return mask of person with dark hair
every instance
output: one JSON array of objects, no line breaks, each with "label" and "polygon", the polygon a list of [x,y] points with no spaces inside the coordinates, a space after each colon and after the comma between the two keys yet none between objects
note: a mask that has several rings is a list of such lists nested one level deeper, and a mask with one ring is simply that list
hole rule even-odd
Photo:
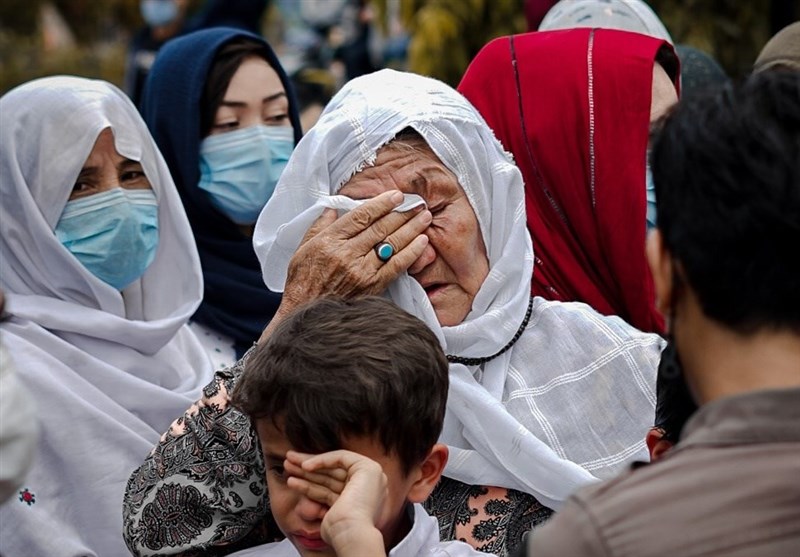
[{"label": "person with dark hair", "polygon": [[171,171],[190,221],[200,255],[204,282],[203,302],[193,317],[191,325],[208,350],[217,369],[234,363],[258,338],[280,303],[280,295],[269,291],[264,285],[251,240],[253,223],[272,193],[279,177],[302,132],[295,99],[290,82],[275,54],[264,40],[248,32],[229,28],[216,28],[190,33],[171,42],[160,52],[149,76],[142,105],[142,113]]},{"label": "person with dark hair", "polygon": [[[189,0],[140,0],[140,9],[145,25],[135,33],[128,48],[123,88],[137,106],[141,108],[144,88],[150,71],[161,48],[177,37],[199,30],[217,27],[230,27],[258,35],[261,31],[261,21],[272,0],[204,0],[200,2]],[[198,9],[193,9],[199,4],[203,5]]]},{"label": "person with dark hair", "polygon": [[140,9],[145,25],[134,34],[128,47],[126,59],[123,89],[133,101],[136,106],[140,106],[144,86],[149,72],[160,49],[170,40],[187,32],[191,29],[191,25],[187,20],[187,14],[190,4],[189,0],[140,0]]},{"label": "person with dark hair", "polygon": [[724,70],[712,56],[701,50],[685,44],[679,44],[674,47],[681,63],[681,98],[688,98],[709,88],[720,87],[730,80]]},{"label": "person with dark hair", "polygon": [[448,362],[437,338],[423,322],[383,298],[373,296],[353,299],[323,298],[295,311],[277,326],[267,341],[256,346],[232,395],[232,404],[252,420],[263,450],[272,515],[287,538],[278,544],[252,548],[235,555],[385,555],[395,548],[404,555],[480,555],[468,544],[456,541],[440,543],[437,522],[420,506],[437,484],[448,458],[448,448],[437,441],[443,426],[448,387]]},{"label": "person with dark hair", "polygon": [[800,542],[800,304],[800,181],[800,72],[761,72],[741,84],[684,101],[667,119],[652,148],[652,165],[658,200],[658,228],[648,239],[648,254],[661,307],[669,317],[669,330],[680,366],[699,409],[687,422],[678,444],[657,462],[576,493],[554,519],[529,537],[527,552],[529,556],[594,555],[678,555],[782,557],[797,554]]}]

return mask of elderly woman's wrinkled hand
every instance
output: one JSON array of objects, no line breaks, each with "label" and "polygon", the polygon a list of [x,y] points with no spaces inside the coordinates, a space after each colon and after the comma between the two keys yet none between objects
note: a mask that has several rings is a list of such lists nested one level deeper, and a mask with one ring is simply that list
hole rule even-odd
[{"label": "elderly woman's wrinkled hand", "polygon": [[[401,191],[381,193],[338,219],[335,210],[327,209],[309,229],[289,265],[280,313],[284,315],[298,306],[324,295],[334,295],[347,297],[381,293],[420,257],[428,244],[428,237],[423,233],[432,220],[431,213],[423,206],[404,212],[392,211],[404,201]],[[373,248],[384,241],[393,247],[393,255],[385,262],[380,259]]]}]

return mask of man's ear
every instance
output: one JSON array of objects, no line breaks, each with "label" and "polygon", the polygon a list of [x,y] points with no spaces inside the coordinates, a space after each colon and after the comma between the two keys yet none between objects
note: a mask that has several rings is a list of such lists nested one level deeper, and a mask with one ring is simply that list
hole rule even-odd
[{"label": "man's ear", "polygon": [[448,459],[449,454],[449,450],[447,446],[437,442],[432,448],[424,460],[418,467],[417,478],[411,488],[407,497],[410,502],[415,503],[421,503],[426,500],[437,484],[442,474]]},{"label": "man's ear", "polygon": [[648,432],[645,439],[650,455],[650,461],[654,462],[663,457],[665,453],[671,449],[674,445],[674,443],[665,439],[663,429],[656,427],[652,427]]},{"label": "man's ear", "polygon": [[673,302],[674,289],[673,278],[673,264],[671,255],[664,245],[663,241],[663,237],[659,229],[655,228],[648,234],[646,245],[646,254],[653,278],[656,296],[656,305],[659,311],[665,316],[669,315]]}]

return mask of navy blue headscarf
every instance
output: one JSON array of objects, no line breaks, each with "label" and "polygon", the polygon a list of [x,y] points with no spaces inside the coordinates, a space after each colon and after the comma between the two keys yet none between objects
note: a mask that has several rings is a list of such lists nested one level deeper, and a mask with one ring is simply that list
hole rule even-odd
[{"label": "navy blue headscarf", "polygon": [[199,152],[201,140],[201,102],[208,74],[219,49],[237,38],[247,38],[264,45],[268,62],[278,75],[288,96],[290,121],[294,129],[295,144],[302,135],[296,101],[290,81],[269,45],[259,36],[234,28],[213,28],[195,32],[170,41],[161,49],[147,78],[141,109],[144,118],[168,165],[178,189],[192,227],[200,256],[205,286],[203,302],[192,319],[234,339],[238,358],[256,341],[278,307],[281,297],[267,289],[263,282],[260,266],[253,249],[251,240],[229,218],[213,207],[208,196],[197,187],[200,179]]}]

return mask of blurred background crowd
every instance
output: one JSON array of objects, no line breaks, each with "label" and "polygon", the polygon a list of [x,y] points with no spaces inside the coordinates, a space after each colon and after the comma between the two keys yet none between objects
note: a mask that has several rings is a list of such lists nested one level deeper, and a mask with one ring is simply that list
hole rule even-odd
[{"label": "blurred background crowd", "polygon": [[[135,98],[158,48],[170,38],[196,29],[229,24],[262,34],[270,42],[296,86],[302,109],[309,107],[308,121],[347,79],[385,67],[404,69],[438,78],[455,87],[470,61],[487,41],[498,36],[536,29],[556,0],[170,0],[4,0],[0,7],[0,94],[32,78],[55,74],[70,74],[104,79],[122,87]],[[779,30],[800,17],[800,2],[793,0],[649,0],[649,4],[664,23],[675,44],[691,46],[714,57],[728,76],[737,77],[748,73],[761,47]]]},{"label": "blurred background crowd", "polygon": [[[721,540],[754,539],[749,517],[760,517],[765,538],[777,536],[772,555],[800,539],[797,516],[798,434],[772,437],[800,419],[797,258],[798,229],[800,0],[308,0],[1,0],[0,5],[0,317],[3,339],[36,403],[25,403],[16,384],[4,377],[2,458],[13,459],[3,437],[23,440],[14,469],[0,462],[0,551],[5,555],[121,555],[164,555],[163,548],[217,555],[293,534],[278,521],[289,506],[270,505],[265,477],[302,478],[273,465],[266,475],[251,419],[229,400],[250,348],[293,310],[316,297],[382,292],[422,320],[446,349],[451,388],[446,407],[452,424],[441,439],[456,455],[443,481],[436,484],[447,457],[418,497],[438,520],[440,536],[504,555],[525,547],[524,534],[550,518],[577,487],[614,476],[634,460],[656,459],[676,442],[689,414],[718,399],[760,388],[788,391],[752,401],[773,422],[762,438],[785,444],[785,459],[752,448],[748,468],[722,451],[715,466],[694,465],[711,479],[721,469],[743,479],[756,469],[770,490],[732,479],[706,491],[684,486],[691,495],[720,494],[719,516],[676,497],[675,516],[696,539],[637,513],[661,504],[639,503],[624,513],[693,548]],[[704,105],[699,90],[744,77],[740,108],[728,87]],[[399,196],[369,196],[394,187],[430,205],[411,212]],[[725,525],[728,535],[687,518],[687,509]],[[387,418],[416,415],[390,406],[379,410]],[[661,124],[680,96],[677,124]],[[683,382],[681,360],[701,387]],[[317,500],[311,523],[330,510]],[[694,291],[697,276],[712,309]],[[684,485],[667,473],[664,488]],[[38,425],[38,457],[31,463]],[[729,492],[748,504],[730,504]]]}]

